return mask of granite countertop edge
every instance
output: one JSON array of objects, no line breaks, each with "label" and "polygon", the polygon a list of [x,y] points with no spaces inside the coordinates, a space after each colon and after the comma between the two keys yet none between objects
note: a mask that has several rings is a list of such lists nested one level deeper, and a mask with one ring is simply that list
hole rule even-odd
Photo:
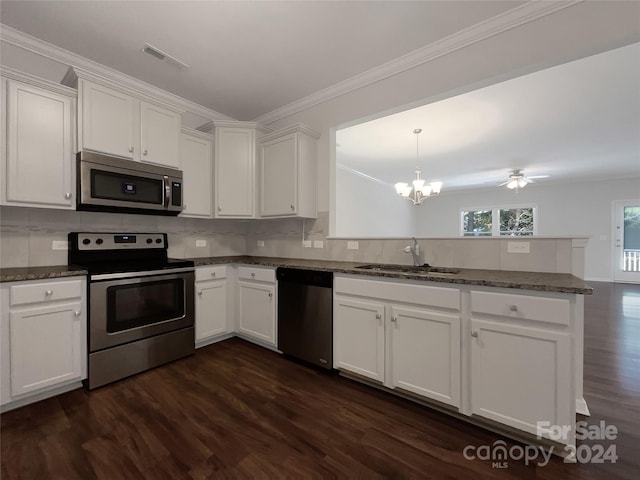
[{"label": "granite countertop edge", "polygon": [[[443,276],[436,274],[405,274],[394,272],[357,269],[364,262],[356,262],[248,256],[222,256],[218,257],[190,258],[197,267],[225,264],[241,264],[258,266],[299,268],[311,270],[379,277],[435,282],[440,283],[474,285],[501,288],[590,295],[594,290],[581,279],[570,274],[514,271],[473,269],[462,269],[454,276]],[[57,278],[86,275],[87,271],[81,267],[70,265],[32,267],[0,268],[0,283]]]}]

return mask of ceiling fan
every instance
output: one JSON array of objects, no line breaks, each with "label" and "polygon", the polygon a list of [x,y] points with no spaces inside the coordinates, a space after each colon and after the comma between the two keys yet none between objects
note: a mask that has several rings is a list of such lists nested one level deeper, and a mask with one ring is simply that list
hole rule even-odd
[{"label": "ceiling fan", "polygon": [[546,178],[550,175],[540,175],[528,177],[519,169],[515,169],[511,171],[507,180],[499,184],[498,186],[507,186],[507,188],[517,190],[524,187],[530,183],[535,183],[533,179]]}]

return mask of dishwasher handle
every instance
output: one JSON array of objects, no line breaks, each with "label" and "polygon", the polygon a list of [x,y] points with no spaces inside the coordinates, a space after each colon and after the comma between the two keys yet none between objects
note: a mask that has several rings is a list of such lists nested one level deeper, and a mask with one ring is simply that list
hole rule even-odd
[{"label": "dishwasher handle", "polygon": [[308,270],[300,268],[279,267],[276,271],[276,277],[279,282],[287,282],[305,285],[309,285],[328,288],[333,288],[333,272],[312,270]]}]

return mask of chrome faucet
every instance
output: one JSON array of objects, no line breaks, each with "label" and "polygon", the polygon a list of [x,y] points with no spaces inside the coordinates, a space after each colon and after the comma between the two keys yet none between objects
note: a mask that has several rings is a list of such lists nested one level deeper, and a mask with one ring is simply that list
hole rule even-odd
[{"label": "chrome faucet", "polygon": [[409,245],[404,248],[404,252],[407,253],[411,253],[413,258],[413,262],[414,266],[418,266],[421,264],[420,259],[420,247],[415,237],[412,237],[413,242],[413,246]]}]

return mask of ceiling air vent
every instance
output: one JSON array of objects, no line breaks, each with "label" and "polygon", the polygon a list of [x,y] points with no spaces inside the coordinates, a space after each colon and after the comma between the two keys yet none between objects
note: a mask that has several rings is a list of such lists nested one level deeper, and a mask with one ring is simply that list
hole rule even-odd
[{"label": "ceiling air vent", "polygon": [[154,46],[150,44],[146,43],[142,51],[156,58],[172,65],[178,68],[183,69],[187,69],[190,67],[188,65],[174,57],[166,53]]}]

